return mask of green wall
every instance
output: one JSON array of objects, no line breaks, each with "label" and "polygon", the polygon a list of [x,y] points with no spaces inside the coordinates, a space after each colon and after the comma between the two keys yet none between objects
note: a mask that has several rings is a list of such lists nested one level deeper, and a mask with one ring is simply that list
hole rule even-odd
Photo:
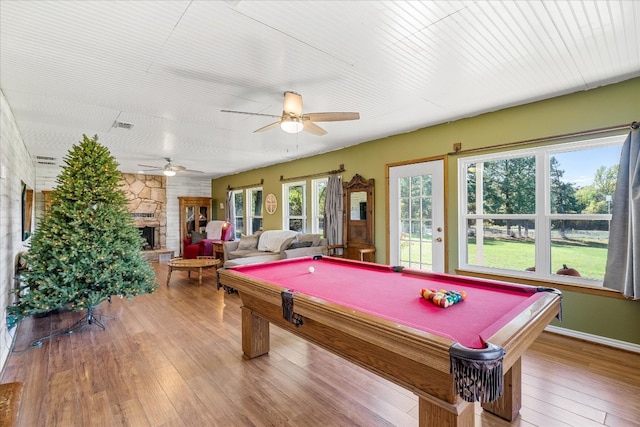
[{"label": "green wall", "polygon": [[[225,198],[227,186],[235,187],[258,183],[263,179],[264,194],[274,193],[278,197],[279,207],[274,215],[264,214],[264,229],[278,229],[282,227],[281,206],[281,174],[286,178],[337,169],[343,163],[346,170],[342,175],[346,182],[358,173],[367,179],[374,178],[376,183],[375,200],[375,238],[377,262],[386,262],[386,192],[385,173],[387,164],[441,156],[453,151],[453,143],[462,143],[462,151],[509,143],[606,127],[640,121],[640,77],[620,83],[488,113],[369,142],[324,154],[219,178],[212,181],[212,195],[218,218],[225,216],[218,206]],[[559,326],[640,345],[640,302],[635,302],[574,292],[564,292],[565,321]],[[453,272],[457,265],[457,155],[447,156],[446,184],[447,190],[447,251],[449,272]]]},{"label": "green wall", "polygon": [[563,291],[563,318],[562,322],[555,320],[551,323],[555,326],[637,344],[640,344],[640,301],[634,301],[593,295],[577,292]]}]

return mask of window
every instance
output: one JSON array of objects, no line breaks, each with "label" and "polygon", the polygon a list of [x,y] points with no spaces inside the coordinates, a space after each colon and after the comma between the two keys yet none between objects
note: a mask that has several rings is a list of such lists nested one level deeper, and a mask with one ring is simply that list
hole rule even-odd
[{"label": "window", "polygon": [[247,225],[246,234],[252,234],[262,229],[263,223],[262,209],[263,205],[263,192],[262,188],[252,188],[247,190]]},{"label": "window", "polygon": [[292,183],[283,184],[283,229],[286,229],[301,232],[306,232],[306,182],[296,182]]},{"label": "window", "polygon": [[235,237],[239,239],[244,231],[244,194],[243,190],[236,190],[232,192],[232,202],[234,207],[233,218]]},{"label": "window", "polygon": [[[557,281],[594,285],[602,285],[606,263],[609,224],[621,148],[625,136],[617,136],[591,140],[459,159],[460,215],[459,221],[460,251],[459,256],[461,268],[472,270],[514,275],[520,277],[552,278]],[[578,270],[580,278],[568,278],[557,273],[566,268]]]},{"label": "window", "polygon": [[325,203],[328,178],[317,179],[312,180],[312,210],[313,214],[312,221],[312,232],[324,236],[324,229]]}]

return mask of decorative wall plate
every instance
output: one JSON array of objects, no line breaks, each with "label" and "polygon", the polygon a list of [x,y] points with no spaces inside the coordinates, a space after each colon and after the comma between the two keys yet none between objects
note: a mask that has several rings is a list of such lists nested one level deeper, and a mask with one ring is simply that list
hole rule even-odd
[{"label": "decorative wall plate", "polygon": [[267,213],[271,215],[275,213],[277,208],[277,200],[276,196],[272,193],[271,193],[266,196],[265,203],[265,209]]}]

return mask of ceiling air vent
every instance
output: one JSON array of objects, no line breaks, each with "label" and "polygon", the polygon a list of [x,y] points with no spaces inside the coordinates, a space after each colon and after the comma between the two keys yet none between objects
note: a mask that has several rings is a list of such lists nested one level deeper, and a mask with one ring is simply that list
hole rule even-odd
[{"label": "ceiling air vent", "polygon": [[113,127],[116,128],[121,128],[129,130],[135,125],[132,124],[123,122],[115,121],[114,122]]},{"label": "ceiling air vent", "polygon": [[57,159],[53,157],[45,156],[35,156],[36,160],[36,163],[42,165],[50,165],[54,166],[57,165],[56,161]]}]

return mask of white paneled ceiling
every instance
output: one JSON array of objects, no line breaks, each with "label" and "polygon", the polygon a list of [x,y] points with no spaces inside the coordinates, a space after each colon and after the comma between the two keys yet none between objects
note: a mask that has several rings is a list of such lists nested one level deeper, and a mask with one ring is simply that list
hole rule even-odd
[{"label": "white paneled ceiling", "polygon": [[[122,172],[137,172],[139,164],[164,165],[166,156],[187,168],[204,171],[206,177],[216,177],[320,153],[469,116],[625,80],[640,75],[640,2],[634,1],[246,1],[0,1],[0,85],[31,155],[55,158],[46,162],[59,164],[66,153],[85,134],[98,136],[120,162]],[[260,134],[253,131],[274,121],[268,117],[222,113],[222,109],[281,115],[284,91],[296,91],[304,97],[303,112],[357,111],[362,119],[355,121],[319,123],[329,134],[319,137],[306,132],[288,135],[278,128]],[[134,124],[131,130],[112,127],[116,121]],[[39,164],[38,171],[55,170],[56,166]]]}]

